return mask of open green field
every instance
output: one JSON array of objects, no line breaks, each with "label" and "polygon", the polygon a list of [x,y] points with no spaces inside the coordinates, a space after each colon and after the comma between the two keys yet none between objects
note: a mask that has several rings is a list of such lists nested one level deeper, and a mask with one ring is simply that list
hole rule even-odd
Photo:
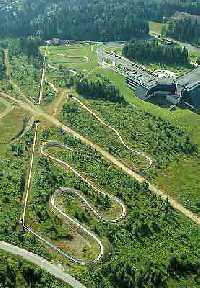
[{"label": "open green field", "polygon": [[152,32],[160,35],[161,35],[163,27],[164,24],[159,22],[149,21],[149,23],[150,35]]},{"label": "open green field", "polygon": [[[76,72],[84,72],[85,77],[95,78],[95,74],[101,74],[109,78],[114,85],[118,88],[128,102],[142,111],[150,113],[165,120],[178,127],[179,127],[188,133],[194,143],[200,147],[200,116],[188,110],[178,109],[175,111],[171,112],[167,109],[159,107],[148,102],[145,102],[137,98],[132,90],[128,88],[124,80],[124,77],[108,69],[104,69],[98,66],[97,59],[95,55],[95,51],[96,47],[91,48],[90,46],[78,46],[73,49],[69,49],[68,47],[53,47],[47,48],[51,51],[48,57],[51,55],[55,58],[56,53],[64,53],[67,55],[81,55],[82,57],[87,56],[89,60],[89,62],[85,64],[75,62]],[[198,191],[192,188],[199,179],[199,169],[192,169],[192,167],[196,167],[198,161],[195,157],[189,160],[180,159],[180,162],[169,163],[167,168],[159,171],[155,181],[158,184],[165,190],[178,199],[188,207],[194,207],[196,206]],[[188,177],[180,176],[176,167],[180,167],[180,171],[185,171],[183,172],[193,176],[188,185]],[[190,205],[185,202],[186,196],[190,197]],[[182,189],[183,185],[185,187],[189,185],[191,189]],[[168,185],[166,189],[164,188],[166,181]],[[51,62],[51,57],[47,60]],[[71,66],[65,64],[67,68]],[[181,168],[183,164],[184,169]],[[54,77],[54,78],[56,82],[56,77]]]},{"label": "open green field", "polygon": [[26,116],[26,115],[23,110],[22,110],[18,108],[14,108],[14,110],[13,110],[6,115],[3,119],[0,119],[0,132],[1,130],[0,137],[1,153],[4,153],[7,149],[13,140],[23,131],[24,127],[24,120]]},{"label": "open green field", "polygon": [[[169,288],[199,287],[199,255],[200,251],[199,234],[199,227],[183,215],[174,210],[167,201],[162,200],[150,192],[147,183],[140,183],[107,160],[96,149],[84,144],[60,128],[53,128],[47,118],[39,124],[35,149],[32,178],[26,212],[25,223],[43,238],[72,256],[86,260],[94,259],[99,253],[97,242],[73,225],[63,216],[57,215],[51,198],[56,195],[56,202],[64,213],[76,219],[100,239],[104,247],[104,254],[101,262],[87,266],[74,265],[64,256],[29,232],[21,232],[19,222],[21,218],[29,173],[33,139],[36,124],[18,141],[11,140],[23,130],[26,114],[20,108],[16,108],[0,121],[1,141],[6,140],[5,150],[9,153],[1,153],[0,169],[7,172],[0,174],[0,204],[3,209],[0,236],[10,242],[19,245],[44,257],[49,260],[60,263],[89,287],[125,287],[128,278],[133,288],[136,282],[145,284],[147,288],[149,281],[156,281]],[[40,108],[57,118],[64,124],[89,139],[133,169],[134,155],[121,143],[110,125],[119,131],[123,139],[134,149],[141,151],[153,158],[153,165],[151,169],[138,167],[137,173],[146,177],[151,183],[155,183],[166,192],[184,204],[184,206],[198,213],[200,204],[198,199],[199,159],[193,144],[200,146],[200,119],[198,115],[186,110],[177,109],[173,112],[138,99],[125,83],[124,78],[111,70],[98,66],[96,51],[97,45],[78,45],[65,47],[48,47],[43,94],[51,89],[55,92],[49,104],[43,100]],[[68,79],[69,74],[74,76],[81,72],[85,78],[93,81],[105,78],[110,80],[109,85],[114,84],[124,96],[126,102],[106,101],[102,98],[96,99],[80,95],[71,87],[66,88],[66,82],[61,82]],[[107,222],[90,210],[86,204],[72,193],[58,193],[60,187],[77,189],[99,213],[110,220],[119,215],[122,210],[115,197],[111,200],[97,191],[94,187],[118,198],[125,204],[127,215],[118,222]],[[57,157],[58,162],[42,153],[41,146],[49,141],[58,142],[63,146],[56,145],[45,150],[52,157]],[[21,157],[8,148],[14,143],[16,149],[23,148]],[[38,91],[36,74],[32,71],[27,85],[29,86],[33,78]],[[84,107],[85,105],[109,125],[106,126]],[[15,74],[15,81],[22,84],[23,92],[26,92],[26,84]],[[32,102],[39,96],[32,91],[29,98]],[[131,274],[126,279],[122,267]],[[79,172],[83,177],[78,176],[69,166]],[[74,97],[83,103],[82,107]],[[89,185],[87,181],[91,182],[94,186]],[[136,160],[135,166],[139,165]]]},{"label": "open green field", "polygon": [[75,45],[74,47],[68,46],[70,47],[64,47],[60,46],[56,47],[48,47],[47,57],[48,57],[50,65],[54,66],[54,65],[58,67],[61,63],[64,67],[71,69],[76,70],[76,69],[83,72],[87,71],[88,72],[95,68],[96,68],[97,61],[97,57],[95,52],[95,48],[94,50],[91,50],[95,47],[88,45]]},{"label": "open green field", "polygon": [[199,170],[200,164],[200,159],[193,159],[187,158],[185,159],[181,159],[178,163],[173,163],[163,172],[161,174],[157,179],[157,183],[162,189],[166,191],[175,198],[183,202],[185,207],[187,207],[195,212],[199,213],[200,211],[199,190],[200,168]]},{"label": "open green field", "polygon": [[5,110],[7,107],[8,103],[2,99],[0,97],[0,114],[5,111]]}]

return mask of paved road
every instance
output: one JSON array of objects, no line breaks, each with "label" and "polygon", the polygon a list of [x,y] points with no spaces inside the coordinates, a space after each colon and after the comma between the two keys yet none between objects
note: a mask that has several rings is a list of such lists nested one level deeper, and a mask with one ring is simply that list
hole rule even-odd
[{"label": "paved road", "polygon": [[45,259],[24,249],[18,247],[10,244],[3,241],[0,241],[0,249],[12,254],[16,256],[20,256],[21,257],[25,260],[30,262],[40,267],[44,270],[45,270],[60,280],[69,285],[75,288],[86,288],[85,286],[78,281],[73,277],[65,272],[58,266],[54,264],[51,263]]},{"label": "paved road", "polygon": [[104,150],[99,146],[83,136],[73,130],[69,127],[66,126],[61,122],[56,119],[52,116],[47,114],[38,107],[34,105],[29,105],[21,100],[16,99],[8,94],[1,92],[0,96],[17,104],[25,110],[32,114],[37,118],[38,117],[45,119],[50,123],[55,126],[72,135],[83,143],[89,146],[101,154],[103,158],[105,158],[127,174],[141,183],[147,182],[150,186],[149,187],[152,193],[160,197],[164,200],[168,200],[172,207],[179,211],[194,222],[200,225],[200,218],[194,213],[187,209],[177,201],[171,197],[166,193],[155,186],[149,183],[146,179],[135,172],[126,166],[119,160],[113,156],[108,152]]}]

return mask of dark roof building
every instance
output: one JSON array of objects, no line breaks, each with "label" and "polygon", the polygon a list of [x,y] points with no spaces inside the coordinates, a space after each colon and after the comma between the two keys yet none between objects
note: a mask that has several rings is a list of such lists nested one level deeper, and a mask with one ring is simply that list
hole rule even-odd
[{"label": "dark roof building", "polygon": [[[182,98],[187,100],[192,107],[193,105],[196,109],[200,109],[200,66],[188,73],[180,77],[175,81],[169,77],[169,78],[160,79],[158,76],[147,70],[145,66],[139,64],[131,61],[124,57],[113,52],[111,53],[106,53],[103,49],[99,48],[97,52],[99,59],[100,64],[105,65],[106,62],[110,67],[124,76],[128,85],[135,91],[137,97],[143,100],[146,100],[154,96],[155,92],[165,92],[169,95],[168,99],[175,98],[174,102],[180,102]],[[171,96],[174,95],[174,97]]]}]

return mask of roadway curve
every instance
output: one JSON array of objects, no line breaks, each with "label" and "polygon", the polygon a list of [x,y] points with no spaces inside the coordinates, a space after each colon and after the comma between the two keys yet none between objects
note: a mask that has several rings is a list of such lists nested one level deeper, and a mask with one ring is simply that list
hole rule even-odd
[{"label": "roadway curve", "polygon": [[38,266],[42,269],[45,270],[58,279],[71,286],[75,288],[86,288],[85,286],[78,281],[73,277],[62,270],[58,265],[50,263],[50,262],[43,258],[26,250],[10,244],[3,241],[0,241],[0,249],[12,254],[16,256],[22,257],[25,260],[34,264]]},{"label": "roadway curve", "polygon": [[15,106],[8,106],[3,113],[0,114],[0,120],[7,116],[9,113],[13,111],[14,107]]},{"label": "roadway curve", "polygon": [[105,127],[109,129],[114,132],[117,137],[123,146],[132,153],[135,154],[136,154],[145,158],[147,163],[148,163],[147,167],[145,167],[145,169],[149,169],[152,166],[153,162],[152,158],[144,153],[144,152],[139,151],[130,147],[124,140],[119,131],[115,129],[115,128],[108,124],[86,105],[79,99],[77,97],[73,96],[72,99],[76,101],[83,109],[90,113],[93,117],[97,119],[97,121]]},{"label": "roadway curve", "polygon": [[[135,149],[131,148],[125,141],[119,131],[110,125],[111,124],[106,123],[104,119],[102,118],[87,105],[81,101],[78,97],[72,96],[71,98],[79,104],[81,108],[85,110],[90,114],[103,126],[109,129],[114,132],[117,137],[123,146],[132,153],[143,157],[145,158],[147,163],[148,163],[146,167],[143,167],[143,169],[149,169],[153,164],[153,159],[145,153]],[[48,82],[49,84],[56,93],[58,90],[55,86],[54,84],[49,81]],[[53,116],[57,115],[54,112]],[[61,97],[61,102],[63,99],[63,97]]]},{"label": "roadway curve", "polygon": [[30,105],[3,92],[0,92],[0,96],[15,103],[25,110],[33,115],[38,119],[44,119],[51,124],[56,127],[61,129],[65,132],[68,133],[74,137],[79,140],[84,144],[90,146],[95,152],[95,150],[104,158],[110,162],[121,170],[126,174],[138,181],[140,183],[144,183],[144,182],[149,184],[149,188],[152,193],[160,197],[164,200],[168,200],[172,207],[180,212],[197,224],[200,225],[200,218],[194,213],[182,205],[176,200],[165,192],[160,189],[154,185],[148,182],[146,178],[140,175],[128,167],[123,163],[115,157],[108,152],[103,149],[98,145],[94,143],[90,140],[75,131],[69,127],[66,126],[61,122],[41,109],[35,105]]},{"label": "roadway curve", "polygon": [[1,99],[1,100],[6,107],[4,111],[0,114],[0,120],[7,116],[11,111],[12,113],[12,111],[14,108],[15,107],[6,101],[5,102],[4,104],[4,99]]},{"label": "roadway curve", "polygon": [[89,180],[69,164],[53,156],[44,150],[50,147],[59,147],[68,150],[72,150],[72,149],[58,142],[52,141],[48,141],[50,142],[44,143],[41,147],[41,154],[45,157],[49,158],[49,159],[70,171],[84,182],[90,187],[97,193],[107,197],[121,207],[121,212],[119,216],[111,220],[104,217],[88,202],[81,192],[71,188],[61,188],[56,191],[52,196],[50,200],[50,207],[53,212],[59,217],[66,220],[75,227],[83,232],[90,237],[96,242],[99,247],[99,253],[96,258],[92,260],[88,260],[78,259],[66,253],[56,246],[50,242],[46,240],[41,236],[33,231],[30,227],[24,227],[35,236],[42,242],[46,244],[71,261],[78,264],[82,265],[93,264],[98,262],[104,255],[104,247],[102,241],[92,232],[91,232],[83,225],[78,221],[65,213],[62,207],[56,203],[57,196],[61,193],[73,193],[76,197],[80,199],[84,206],[88,208],[99,220],[103,222],[107,222],[115,224],[125,218],[127,213],[126,207],[123,202],[116,197],[99,189]]}]

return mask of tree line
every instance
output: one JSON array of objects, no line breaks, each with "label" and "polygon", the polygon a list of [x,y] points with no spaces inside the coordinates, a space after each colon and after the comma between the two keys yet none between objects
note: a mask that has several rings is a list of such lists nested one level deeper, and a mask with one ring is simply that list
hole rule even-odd
[{"label": "tree line", "polygon": [[2,44],[4,47],[9,49],[9,54],[11,57],[15,56],[19,57],[20,56],[25,56],[29,58],[29,60],[37,62],[41,60],[42,56],[40,52],[40,46],[42,45],[42,41],[39,37],[35,37],[31,36],[30,37],[24,38],[23,37],[16,39],[11,39],[3,41],[2,40]]},{"label": "tree line", "polygon": [[4,61],[4,56],[3,51],[0,47],[0,79],[1,81],[4,77],[5,70]]},{"label": "tree line", "polygon": [[155,41],[133,41],[125,45],[123,49],[123,55],[131,60],[134,60],[145,63],[150,62],[155,62],[165,64],[180,64],[184,65],[189,64],[189,56],[188,51],[185,47],[183,48],[178,45],[166,45],[162,44],[157,40],[153,40]]},{"label": "tree line", "polygon": [[76,0],[59,0],[55,2],[54,0],[46,1],[41,0],[33,1],[27,0],[22,3],[20,9],[14,5],[12,9],[7,12],[0,12],[3,19],[0,24],[0,35],[5,36],[4,35],[18,37],[32,35],[39,35],[43,38],[56,37],[79,40],[100,40],[104,41],[113,40],[126,40],[136,36],[140,36],[148,34],[149,29],[147,21],[139,15],[141,8],[137,8],[132,3],[129,7],[130,1],[128,1],[121,5],[121,1],[107,0],[98,1]]},{"label": "tree line", "polygon": [[11,36],[14,37],[26,37],[32,35],[39,35],[43,38],[59,37],[68,39],[81,40],[97,40],[101,41],[120,40],[129,40],[136,37],[142,37],[148,34],[149,31],[148,20],[161,20],[165,17],[170,17],[177,11],[190,13],[200,15],[200,4],[198,0],[164,0],[145,0],[141,1],[137,0],[127,0],[122,2],[119,0],[101,0],[97,1],[79,0],[56,0],[56,4],[54,0],[45,1],[43,0],[22,0],[20,5],[13,3],[9,5],[9,9],[1,9],[0,12],[1,21],[0,26],[0,36],[5,37]]},{"label": "tree line", "polygon": [[85,78],[80,79],[75,81],[75,85],[76,89],[79,94],[87,97],[88,98],[95,99],[99,99],[107,101],[122,103],[126,102],[125,101],[119,90],[111,83],[109,79],[100,75],[100,76],[96,78],[93,80]]},{"label": "tree line", "polygon": [[177,17],[173,17],[169,22],[168,24],[167,35],[180,41],[184,41],[194,43],[198,45],[200,45],[200,16],[196,16],[184,13],[185,14],[178,14]]}]

